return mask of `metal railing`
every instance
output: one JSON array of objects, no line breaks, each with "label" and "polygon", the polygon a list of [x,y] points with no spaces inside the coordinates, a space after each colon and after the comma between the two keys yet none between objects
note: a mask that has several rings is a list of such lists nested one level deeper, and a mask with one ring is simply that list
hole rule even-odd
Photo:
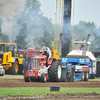
[{"label": "metal railing", "polygon": [[59,40],[54,40],[53,45],[53,51],[54,49],[58,50],[59,44]]}]

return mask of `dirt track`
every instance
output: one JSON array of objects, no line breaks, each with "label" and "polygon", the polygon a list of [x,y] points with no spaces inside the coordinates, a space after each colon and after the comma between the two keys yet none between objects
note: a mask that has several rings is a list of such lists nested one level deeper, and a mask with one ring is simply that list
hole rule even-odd
[{"label": "dirt track", "polygon": [[6,75],[2,77],[0,77],[0,87],[45,87],[54,86],[69,87],[86,87],[95,88],[100,87],[100,79],[92,79],[88,81],[84,81],[72,82],[48,82],[44,83],[38,82],[24,82],[24,77],[22,76],[16,76]]},{"label": "dirt track", "polygon": [[[19,76],[17,76],[5,75],[1,77],[0,78],[0,88],[6,87],[4,88],[15,87],[45,87],[54,86],[69,87],[86,87],[95,88],[99,87],[100,89],[100,79],[90,79],[89,81],[85,82],[86,81],[70,82],[48,82],[44,83],[38,82],[24,82],[24,77],[22,76],[17,75]],[[44,100],[44,99],[47,100],[95,100],[93,99],[98,100],[100,100],[100,94],[94,93],[89,93],[91,94],[87,93],[89,94],[81,93],[83,94],[64,94],[60,95],[54,94],[56,95],[52,94],[44,95],[44,96],[42,95],[43,98],[42,97],[41,100]],[[3,96],[1,97],[0,95],[0,100],[12,100],[10,99],[15,100],[15,99],[18,100],[39,100],[41,99],[40,98],[36,98],[27,96]]]}]

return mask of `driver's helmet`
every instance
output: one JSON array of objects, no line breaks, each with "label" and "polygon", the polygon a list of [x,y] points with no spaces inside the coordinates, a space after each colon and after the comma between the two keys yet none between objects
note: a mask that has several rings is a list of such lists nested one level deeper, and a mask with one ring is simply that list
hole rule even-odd
[{"label": "driver's helmet", "polygon": [[45,46],[43,49],[44,53],[47,53],[47,48]]},{"label": "driver's helmet", "polygon": [[82,43],[81,45],[82,49],[84,46]]}]

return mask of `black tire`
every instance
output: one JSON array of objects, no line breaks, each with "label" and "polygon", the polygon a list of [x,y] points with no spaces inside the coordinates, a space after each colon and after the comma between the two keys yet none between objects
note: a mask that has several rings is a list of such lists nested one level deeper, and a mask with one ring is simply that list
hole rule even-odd
[{"label": "black tire", "polygon": [[88,72],[84,72],[84,81],[88,81],[89,75],[89,73]]},{"label": "black tire", "polygon": [[91,74],[91,79],[95,79],[95,74]]},{"label": "black tire", "polygon": [[26,82],[30,82],[30,77],[26,77],[26,73],[27,67],[26,65],[24,68],[24,81]]},{"label": "black tire", "polygon": [[10,70],[8,68],[8,72],[7,70],[5,70],[5,74],[10,74]]},{"label": "black tire", "polygon": [[75,72],[73,67],[72,70],[72,78],[71,82],[74,82],[75,78]]},{"label": "black tire", "polygon": [[24,74],[24,78],[25,82],[30,82],[30,77],[26,77]]},{"label": "black tire", "polygon": [[24,75],[24,69],[25,65],[21,65],[23,64],[19,65],[19,69],[18,74]]},{"label": "black tire", "polygon": [[91,79],[91,74],[89,74],[89,79]]},{"label": "black tire", "polygon": [[24,73],[24,78],[25,82],[30,82],[30,77],[26,77],[26,72],[27,66],[25,66]]},{"label": "black tire", "polygon": [[22,66],[23,68],[22,64],[20,65],[19,63],[19,69],[18,74],[22,74]]},{"label": "black tire", "polygon": [[66,72],[67,82],[70,82],[72,80],[70,79],[69,78],[68,74],[69,76],[68,69],[67,67],[67,74]]},{"label": "black tire", "polygon": [[3,76],[5,74],[0,74],[0,76]]},{"label": "black tire", "polygon": [[[51,82],[58,82],[61,81],[61,75],[62,75],[62,66],[61,66],[61,62],[60,61],[54,61],[51,66],[50,66],[48,74],[49,73],[49,77]],[[58,73],[58,67],[61,69],[61,73],[60,74]],[[58,74],[59,74],[59,75]]]},{"label": "black tire", "polygon": [[30,77],[26,77],[25,73],[24,76],[25,83],[26,82],[30,82]]},{"label": "black tire", "polygon": [[41,75],[41,82],[45,83],[46,81],[46,75],[47,74],[43,73]]},{"label": "black tire", "polygon": [[12,65],[12,67],[10,69],[10,74],[13,75],[17,75],[18,73],[18,62],[16,60]]},{"label": "black tire", "polygon": [[81,75],[81,79],[83,82],[85,78],[84,73],[84,71],[82,76],[82,72]]},{"label": "black tire", "polygon": [[[71,73],[68,73],[67,71],[67,82],[74,82],[75,77],[75,73],[74,68],[72,68],[72,72]],[[71,74],[72,73],[72,76]],[[69,75],[70,75],[70,76],[69,77]]]}]

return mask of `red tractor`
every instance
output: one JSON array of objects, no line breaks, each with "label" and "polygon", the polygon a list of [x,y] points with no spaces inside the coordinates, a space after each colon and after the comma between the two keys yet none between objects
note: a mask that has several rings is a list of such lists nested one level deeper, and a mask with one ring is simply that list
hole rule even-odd
[{"label": "red tractor", "polygon": [[25,69],[24,78],[25,82],[33,81],[34,79],[38,79],[38,78],[42,81],[40,82],[45,82],[49,79],[51,79],[49,80],[53,82],[57,82],[61,81],[62,70],[61,61],[59,61],[55,58],[51,58],[51,52],[49,48],[47,47],[43,47],[40,51],[40,55],[36,57],[31,57],[26,64]]}]

